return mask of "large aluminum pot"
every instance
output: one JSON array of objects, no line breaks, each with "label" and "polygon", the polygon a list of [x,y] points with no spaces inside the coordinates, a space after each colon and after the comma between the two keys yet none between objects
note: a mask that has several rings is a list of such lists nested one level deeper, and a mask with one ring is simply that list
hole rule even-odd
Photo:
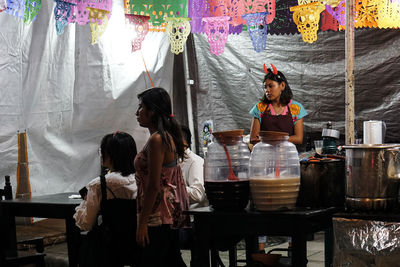
[{"label": "large aluminum pot", "polygon": [[346,206],[348,209],[365,210],[384,210],[392,208],[397,202],[400,174],[400,144],[385,144],[373,145],[359,144],[344,146],[346,150]]}]

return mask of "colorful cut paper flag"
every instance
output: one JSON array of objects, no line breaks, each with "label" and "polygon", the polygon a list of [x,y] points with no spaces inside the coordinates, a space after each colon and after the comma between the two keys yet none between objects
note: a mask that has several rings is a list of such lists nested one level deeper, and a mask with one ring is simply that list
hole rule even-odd
[{"label": "colorful cut paper flag", "polygon": [[149,30],[149,25],[148,21],[150,18],[149,16],[145,16],[130,14],[125,14],[126,22],[126,24],[130,29],[136,33],[136,35],[134,39],[133,37],[132,44],[132,52],[134,52],[140,50],[142,42],[147,34]]},{"label": "colorful cut paper flag", "polygon": [[187,40],[187,38],[190,33],[190,18],[165,18],[166,22],[167,22],[166,31],[168,33],[171,46],[171,52],[177,55],[183,52],[185,44]]},{"label": "colorful cut paper flag", "polygon": [[69,21],[70,20],[68,20],[72,13],[72,9],[75,5],[65,1],[61,0],[56,0],[56,5],[54,9],[55,18],[56,22],[56,31],[58,35],[59,35],[63,34],[64,30],[64,28],[68,25]]},{"label": "colorful cut paper flag", "polygon": [[0,0],[0,13],[6,10],[7,6],[7,4],[6,0]]},{"label": "colorful cut paper flag", "polygon": [[25,4],[24,21],[27,25],[28,24],[34,21],[36,18],[38,14],[41,7],[41,0],[26,0]]},{"label": "colorful cut paper flag", "polygon": [[149,30],[152,31],[165,31],[166,23],[164,20],[167,17],[187,17],[187,10],[188,0],[126,0],[126,10],[129,10],[129,14],[142,15],[146,16],[150,16],[149,25],[150,23]]},{"label": "colorful cut paper flag", "polygon": [[72,14],[74,21],[70,21],[71,24],[71,22],[75,22],[81,25],[85,25],[90,22],[89,21],[89,12],[87,8],[93,8],[95,9],[109,11],[105,14],[107,14],[108,21],[109,20],[111,16],[112,8],[112,0],[76,0],[76,7],[72,8],[73,13]]},{"label": "colorful cut paper flag", "polygon": [[25,0],[7,0],[7,5],[6,3],[7,8],[5,12],[11,15],[21,19],[24,19],[25,4]]},{"label": "colorful cut paper flag", "polygon": [[189,0],[188,3],[188,15],[191,19],[190,23],[191,25],[191,32],[194,33],[204,33],[204,25],[202,22],[202,18],[205,17],[210,17],[210,10],[208,2],[208,0]]},{"label": "colorful cut paper flag", "polygon": [[247,28],[255,51],[260,52],[266,48],[267,32],[267,18],[268,12],[259,12],[261,13],[246,14],[242,16],[246,21]]},{"label": "colorful cut paper flag", "polygon": [[87,7],[87,9],[89,12],[89,22],[91,33],[91,44],[95,44],[104,32],[106,28],[108,23],[108,19],[107,15],[109,11],[95,8]]},{"label": "colorful cut paper flag", "polygon": [[271,34],[294,34],[298,33],[297,27],[295,23],[293,21],[293,17],[291,13],[289,7],[297,5],[297,0],[277,0],[276,3],[276,14],[275,18],[270,25],[269,23],[268,26],[268,33]]},{"label": "colorful cut paper flag", "polygon": [[211,54],[219,55],[223,53],[224,51],[225,44],[228,38],[229,30],[229,25],[228,20],[231,18],[228,16],[222,16],[218,17],[214,17],[202,18],[205,23],[205,30],[210,47]]},{"label": "colorful cut paper flag", "polygon": [[374,27],[374,28],[378,26],[378,3],[380,0],[375,1],[371,0],[358,0],[356,1],[355,2],[355,19],[354,26],[355,28],[370,27]]},{"label": "colorful cut paper flag", "polygon": [[309,4],[298,6],[291,7],[290,9],[293,13],[293,19],[297,26],[298,30],[302,35],[303,41],[309,43],[314,43],[317,39],[317,33],[319,26],[320,14],[322,10],[320,6],[322,5],[318,2],[314,2]]},{"label": "colorful cut paper flag", "polygon": [[321,28],[322,31],[333,30],[333,31],[337,31],[339,26],[339,24],[337,20],[326,10],[325,9],[322,13]]}]

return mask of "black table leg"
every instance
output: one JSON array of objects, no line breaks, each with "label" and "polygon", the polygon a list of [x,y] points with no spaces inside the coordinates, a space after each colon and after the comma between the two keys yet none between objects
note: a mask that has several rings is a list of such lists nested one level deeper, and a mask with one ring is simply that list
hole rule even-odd
[{"label": "black table leg", "polygon": [[292,266],[301,267],[306,267],[307,265],[307,248],[306,233],[300,232],[292,236]]},{"label": "black table leg", "polygon": [[229,249],[229,267],[237,267],[237,250],[236,245],[235,243],[234,247]]},{"label": "black table leg", "polygon": [[79,228],[75,226],[75,220],[71,218],[65,220],[66,226],[66,234],[68,253],[69,265],[70,267],[74,267],[78,266],[78,257],[80,242],[80,232]]},{"label": "black table leg", "polygon": [[329,267],[332,266],[333,262],[333,230],[331,226],[330,228],[326,229],[325,232],[324,246],[325,248],[325,267]]},{"label": "black table leg", "polygon": [[217,249],[216,248],[212,248],[214,249],[211,249],[211,267],[218,267],[219,265],[219,253]]},{"label": "black table leg", "polygon": [[0,223],[1,230],[0,231],[2,237],[0,242],[2,242],[1,246],[7,254],[7,255],[11,256],[15,254],[16,257],[17,245],[16,228],[15,217],[16,216],[10,216],[3,214],[1,214]]},{"label": "black table leg", "polygon": [[252,261],[251,255],[257,251],[258,251],[258,237],[256,236],[246,236],[245,238],[246,256],[246,261],[247,265],[249,265],[253,262]]},{"label": "black table leg", "polygon": [[202,223],[203,222],[199,219],[195,219],[195,227],[194,238],[193,253],[193,257],[191,261],[194,264],[190,266],[193,267],[209,267],[210,265],[210,257],[209,253],[210,243],[210,239],[209,235],[210,231],[208,224],[206,222]]}]

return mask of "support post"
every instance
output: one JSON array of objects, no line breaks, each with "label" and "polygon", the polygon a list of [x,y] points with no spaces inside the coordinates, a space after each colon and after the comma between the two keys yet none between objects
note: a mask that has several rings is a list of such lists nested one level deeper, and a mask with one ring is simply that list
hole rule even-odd
[{"label": "support post", "polygon": [[345,141],[346,145],[353,144],[355,143],[354,124],[354,88],[355,84],[354,77],[354,56],[355,52],[354,37],[354,0],[346,0],[346,10],[345,49],[346,68],[345,99]]},{"label": "support post", "polygon": [[183,53],[184,59],[184,70],[185,74],[186,94],[187,111],[188,121],[188,126],[190,130],[192,136],[191,137],[191,142],[192,144],[190,148],[193,151],[195,151],[195,142],[194,138],[195,136],[194,127],[193,110],[192,103],[191,88],[192,80],[190,79],[188,62],[187,47],[185,43],[185,48]]}]

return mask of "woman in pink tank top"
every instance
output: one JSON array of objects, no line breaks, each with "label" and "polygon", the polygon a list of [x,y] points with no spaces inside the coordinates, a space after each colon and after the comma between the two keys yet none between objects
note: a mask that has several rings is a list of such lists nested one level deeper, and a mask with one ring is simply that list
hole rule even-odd
[{"label": "woman in pink tank top", "polygon": [[184,158],[184,148],[182,135],[179,124],[173,116],[170,97],[163,88],[151,88],[138,95],[139,105],[136,115],[140,126],[147,128],[151,135],[143,149],[137,156],[135,160],[136,178],[138,188],[137,203],[138,220],[137,235],[137,242],[143,248],[141,253],[140,266],[152,267],[165,266],[184,266],[184,262],[179,262],[178,228],[189,226],[189,217],[182,212],[188,209],[189,202],[184,181],[182,177],[182,172],[176,161]]}]

